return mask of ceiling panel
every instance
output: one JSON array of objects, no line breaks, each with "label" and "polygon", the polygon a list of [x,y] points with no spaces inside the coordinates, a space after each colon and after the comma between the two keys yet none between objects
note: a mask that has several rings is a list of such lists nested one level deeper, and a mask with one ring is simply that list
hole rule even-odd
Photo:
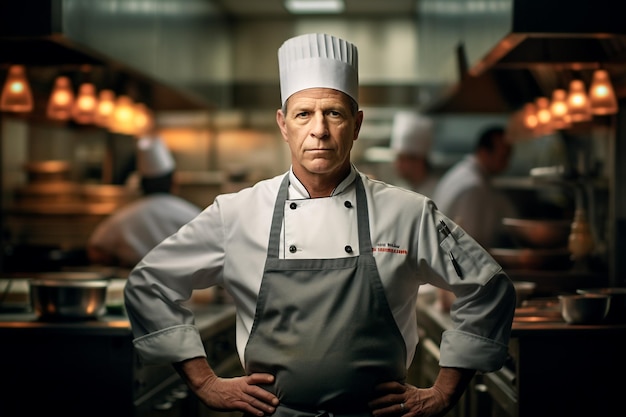
[{"label": "ceiling panel", "polygon": [[[225,12],[235,18],[248,18],[277,17],[288,18],[292,15],[287,12],[283,5],[284,0],[212,0],[218,5],[222,7]],[[384,16],[401,15],[412,14],[416,13],[418,0],[345,0],[346,4],[346,9],[340,16],[348,17],[352,16],[375,15]]]}]

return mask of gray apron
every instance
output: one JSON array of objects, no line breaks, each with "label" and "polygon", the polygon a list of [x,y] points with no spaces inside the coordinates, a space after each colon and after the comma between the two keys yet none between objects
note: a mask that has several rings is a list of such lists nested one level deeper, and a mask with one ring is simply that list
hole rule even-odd
[{"label": "gray apron", "polygon": [[[285,210],[297,209],[297,200],[286,206],[289,182],[288,173],[280,187],[274,210],[265,269],[258,297],[253,327],[245,351],[245,366],[247,374],[262,372],[275,375],[275,383],[265,388],[275,394],[281,403],[273,417],[310,417],[318,415],[371,415],[366,404],[372,397],[374,385],[387,381],[404,381],[406,376],[406,346],[389,308],[375,262],[370,238],[366,195],[360,176],[356,180],[356,207],[350,202],[343,202],[347,210],[357,209],[360,255],[334,259],[279,259],[280,234]],[[348,245],[345,249],[349,256],[351,250]],[[328,198],[346,198],[341,195]]]}]

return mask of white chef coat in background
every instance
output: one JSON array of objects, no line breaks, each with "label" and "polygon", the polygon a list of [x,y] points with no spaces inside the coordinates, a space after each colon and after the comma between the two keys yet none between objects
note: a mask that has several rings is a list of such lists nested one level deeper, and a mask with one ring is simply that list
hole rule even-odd
[{"label": "white chef coat in background", "polygon": [[167,193],[158,193],[144,196],[124,206],[101,222],[90,236],[88,243],[116,256],[125,265],[134,265],[154,247],[164,239],[174,233],[183,225],[188,222],[201,212],[197,206],[177,196]]},{"label": "white chef coat in background", "polygon": [[[376,262],[391,310],[406,343],[408,368],[412,360],[418,340],[415,307],[419,285],[429,283],[454,291],[458,298],[450,314],[459,327],[444,334],[441,346],[441,365],[492,371],[500,367],[507,353],[511,319],[515,304],[515,295],[500,267],[487,252],[462,230],[435,209],[432,201],[422,195],[370,179],[353,168],[350,175],[334,191],[332,196],[324,199],[310,199],[304,187],[290,170],[289,198],[286,202],[280,254],[284,258],[337,258],[359,254],[355,211],[342,206],[347,201],[356,205],[354,180],[356,175],[361,175],[367,195],[371,238]],[[135,334],[135,346],[147,362],[173,362],[206,355],[191,312],[179,304],[191,296],[191,290],[221,284],[231,294],[237,307],[237,346],[241,361],[254,319],[256,300],[264,270],[273,209],[283,174],[235,194],[221,195],[197,217],[159,245],[136,266],[128,280],[125,295],[129,315]],[[462,278],[456,274],[448,256],[452,250],[463,272]],[[437,230],[440,220],[446,221],[453,234],[447,237]],[[289,204],[295,200],[306,210],[289,210]],[[299,249],[293,253],[285,249],[292,245]],[[318,242],[307,237],[312,233],[319,237]],[[346,245],[352,245],[352,255],[346,252]],[[478,287],[484,287],[484,293],[475,294]],[[472,325],[480,317],[480,326]]]},{"label": "white chef coat in background", "polygon": [[505,232],[501,220],[506,217],[517,217],[518,212],[510,200],[499,190],[493,187],[491,180],[483,171],[475,155],[467,155],[440,179],[432,196],[439,210],[457,223],[476,240],[486,248],[498,247],[501,238]]}]

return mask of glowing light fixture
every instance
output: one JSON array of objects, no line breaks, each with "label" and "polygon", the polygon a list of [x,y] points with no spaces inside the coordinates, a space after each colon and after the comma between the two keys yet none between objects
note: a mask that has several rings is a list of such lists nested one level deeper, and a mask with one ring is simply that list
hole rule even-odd
[{"label": "glowing light fixture", "polygon": [[88,124],[93,123],[95,114],[97,107],[97,103],[96,90],[94,84],[90,83],[82,83],[79,88],[79,92],[72,109],[72,117],[77,123],[84,124]]},{"label": "glowing light fixture", "polygon": [[133,120],[135,131],[135,135],[139,136],[145,134],[149,133],[153,126],[154,122],[152,113],[145,104],[141,103],[137,103],[134,107],[134,111]]},{"label": "glowing light fixture", "polygon": [[550,110],[550,103],[547,97],[538,97],[535,102],[537,112],[536,112],[538,124],[537,129],[539,134],[550,134],[553,130],[552,123],[552,116]]},{"label": "glowing light fixture", "polygon": [[115,104],[115,108],[113,112],[113,116],[109,128],[112,132],[131,135],[135,133],[134,118],[134,104],[132,99],[129,96],[121,95],[117,97]]},{"label": "glowing light fixture", "polygon": [[345,5],[343,0],[286,0],[284,4],[286,9],[293,14],[317,14],[315,13],[335,14],[343,12]]},{"label": "glowing light fixture", "polygon": [[110,125],[113,117],[113,113],[115,108],[115,94],[112,90],[108,89],[104,89],[99,92],[98,99],[98,103],[94,117],[94,122],[97,126],[108,128]]},{"label": "glowing light fixture", "polygon": [[552,94],[552,100],[550,104],[550,109],[552,125],[555,129],[563,129],[567,128],[571,126],[567,103],[566,101],[567,97],[567,92],[563,89],[555,89]]},{"label": "glowing light fixture", "polygon": [[586,93],[584,83],[580,80],[572,80],[569,87],[569,91],[567,99],[567,103],[569,110],[569,114],[572,122],[581,122],[590,120],[592,116],[588,97]]},{"label": "glowing light fixture", "polygon": [[12,65],[9,69],[6,81],[4,85],[0,99],[0,110],[14,112],[30,112],[33,108],[33,98],[29,83],[27,79],[24,66],[20,65]]},{"label": "glowing light fixture", "polygon": [[47,115],[50,119],[63,121],[67,120],[71,117],[71,113],[74,101],[74,95],[70,79],[66,76],[60,76],[56,78],[53,89],[50,95],[47,105]]},{"label": "glowing light fixture", "polygon": [[532,103],[525,103],[523,110],[523,123],[526,128],[532,131],[536,129],[538,125],[537,111],[536,106]]},{"label": "glowing light fixture", "polygon": [[593,75],[592,82],[589,91],[589,96],[591,113],[597,115],[605,115],[617,113],[618,107],[614,91],[608,74],[606,70],[596,70]]}]

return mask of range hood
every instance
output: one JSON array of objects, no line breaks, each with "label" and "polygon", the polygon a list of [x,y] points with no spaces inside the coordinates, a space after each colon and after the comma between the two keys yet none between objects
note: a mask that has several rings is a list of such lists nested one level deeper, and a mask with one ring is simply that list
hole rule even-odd
[{"label": "range hood", "polygon": [[193,110],[212,108],[212,98],[193,89],[189,80],[198,81],[211,75],[211,64],[215,48],[203,40],[217,37],[212,35],[225,32],[220,13],[207,0],[191,0],[184,2],[129,2],[109,0],[96,1],[70,0],[23,0],[0,2],[0,75],[4,75],[11,64],[24,64],[35,90],[39,84],[49,90],[57,73],[86,78],[100,87],[118,89],[129,88],[131,96],[135,94],[155,110]]},{"label": "range hood", "polygon": [[[432,112],[497,111],[504,112],[517,109],[524,104],[559,87],[563,88],[574,77],[589,81],[593,70],[601,67],[609,71],[618,95],[626,93],[626,79],[624,74],[626,67],[626,30],[618,2],[611,0],[573,0],[566,2],[559,0],[505,0],[490,2],[491,6],[478,10],[465,10],[455,19],[463,31],[459,33],[456,55],[458,80],[440,89],[436,99],[429,106]],[[433,14],[440,17],[444,10],[438,9],[434,0],[425,0],[422,5],[422,19],[433,19]],[[433,37],[443,29],[435,27]],[[432,32],[433,23],[426,26]]]}]

